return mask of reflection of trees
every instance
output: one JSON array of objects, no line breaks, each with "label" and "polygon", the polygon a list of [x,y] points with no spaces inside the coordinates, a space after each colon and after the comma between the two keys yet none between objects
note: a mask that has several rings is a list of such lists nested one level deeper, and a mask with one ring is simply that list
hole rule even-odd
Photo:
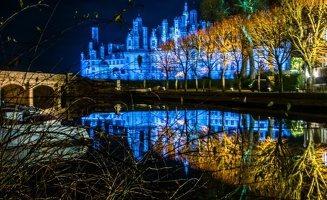
[{"label": "reflection of trees", "polygon": [[[327,169],[323,168],[323,164],[320,160],[324,151],[324,147],[314,144],[313,139],[313,133],[309,123],[307,129],[307,146],[304,150],[300,145],[282,138],[283,126],[282,128],[283,120],[278,121],[279,130],[277,139],[273,141],[271,129],[274,118],[269,118],[268,124],[270,131],[267,138],[259,140],[260,134],[260,122],[256,128],[254,118],[250,115],[249,130],[245,120],[239,122],[238,131],[214,133],[208,128],[198,132],[190,131],[186,138],[182,136],[180,130],[167,129],[163,137],[167,137],[165,145],[171,158],[176,159],[182,162],[186,160],[189,166],[198,169],[223,183],[226,187],[231,185],[236,189],[229,193],[230,197],[235,196],[254,196],[287,199],[300,199],[304,198],[313,199],[325,199],[327,194],[326,175]],[[257,116],[259,122],[261,117]],[[182,127],[187,129],[187,125]],[[219,191],[215,191],[218,195]],[[239,128],[243,126],[242,130]]]}]

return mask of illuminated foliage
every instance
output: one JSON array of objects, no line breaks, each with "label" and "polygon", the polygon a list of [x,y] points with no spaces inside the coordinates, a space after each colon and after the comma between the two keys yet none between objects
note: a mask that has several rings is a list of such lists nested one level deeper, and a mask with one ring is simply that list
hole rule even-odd
[{"label": "illuminated foliage", "polygon": [[229,65],[231,61],[234,60],[234,55],[232,54],[231,53],[233,49],[233,42],[235,42],[234,38],[233,37],[233,28],[234,24],[233,22],[233,18],[229,18],[231,19],[226,19],[220,22],[213,25],[212,33],[210,33],[214,35],[214,43],[219,53],[220,64],[222,67],[222,72],[221,76],[222,84],[222,90],[225,91],[225,73],[227,66],[228,63]]},{"label": "illuminated foliage", "polygon": [[199,58],[203,64],[205,69],[201,70],[203,71],[203,75],[208,77],[209,81],[209,90],[211,90],[212,83],[211,85],[212,78],[211,80],[212,71],[219,61],[217,57],[217,53],[216,48],[214,44],[214,39],[215,41],[214,34],[212,34],[212,30],[213,31],[212,27],[208,27],[207,29],[199,31],[197,36],[198,38],[196,45],[199,46],[199,50],[198,54]]},{"label": "illuminated foliage", "polygon": [[[280,87],[280,92],[283,92],[283,88],[282,69],[284,64],[289,60],[291,53],[291,44],[287,36],[287,30],[286,17],[280,14],[283,10],[279,8],[273,8],[267,11],[262,11],[257,13],[253,15],[251,21],[253,22],[253,26],[248,29],[256,45],[257,49],[267,55],[259,55],[257,56],[264,60],[258,60],[255,62],[264,62],[268,64],[268,70],[274,71],[274,68],[271,66],[277,66],[278,70],[279,83]],[[259,77],[261,73],[261,66],[258,66],[258,72]],[[259,79],[258,82],[259,85]]]},{"label": "illuminated foliage", "polygon": [[320,59],[323,55],[324,57],[326,52],[326,48],[327,12],[327,2],[323,0],[284,0],[283,3],[283,10],[281,14],[285,15],[286,20],[286,24],[288,28],[287,33],[297,54],[301,56],[306,64],[306,67],[310,75],[308,86],[311,87],[313,73],[313,69],[317,67]]}]

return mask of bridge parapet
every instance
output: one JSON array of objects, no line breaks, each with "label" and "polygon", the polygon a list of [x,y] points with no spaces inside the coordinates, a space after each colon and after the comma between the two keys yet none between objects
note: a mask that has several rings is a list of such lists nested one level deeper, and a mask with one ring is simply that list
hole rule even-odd
[{"label": "bridge parapet", "polygon": [[[50,104],[54,106],[60,107],[61,99],[60,95],[61,93],[61,87],[66,84],[67,76],[66,74],[57,74],[37,72],[32,72],[10,71],[0,71],[0,96],[1,98],[16,104],[27,104],[30,106],[35,106],[40,107],[40,105],[36,105],[35,98],[34,100],[35,95],[42,96],[43,99],[46,99],[50,97],[55,97],[56,103]],[[42,87],[46,87],[50,89],[40,89]],[[34,94],[34,91],[37,91],[37,94]],[[36,102],[38,104],[41,102]]]},{"label": "bridge parapet", "polygon": [[9,84],[17,84],[23,87],[27,84],[31,86],[36,86],[41,84],[43,85],[47,85],[51,87],[55,87],[53,86],[61,82],[60,86],[61,85],[66,82],[66,74],[54,74],[50,73],[34,72],[30,72],[10,71],[0,71],[0,80],[1,86],[3,86]]}]

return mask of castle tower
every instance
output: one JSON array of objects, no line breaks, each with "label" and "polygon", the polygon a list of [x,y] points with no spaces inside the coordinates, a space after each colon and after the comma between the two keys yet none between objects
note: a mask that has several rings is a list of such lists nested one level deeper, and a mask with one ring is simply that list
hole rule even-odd
[{"label": "castle tower", "polygon": [[88,49],[88,53],[90,57],[91,57],[93,50],[93,42],[91,42],[93,41],[89,42]]},{"label": "castle tower", "polygon": [[188,6],[186,1],[184,5],[183,17],[182,20],[183,18],[182,22],[183,26],[185,26],[186,27],[188,23],[189,19]]},{"label": "castle tower", "polygon": [[197,11],[194,9],[193,8],[190,12],[190,24],[193,25],[197,25]]},{"label": "castle tower", "polygon": [[140,48],[139,43],[139,22],[137,19],[133,21],[133,31],[131,36],[132,42],[132,49],[130,50],[135,50]]},{"label": "castle tower", "polygon": [[100,59],[104,59],[105,55],[105,48],[103,44],[100,46]]},{"label": "castle tower", "polygon": [[114,44],[110,43],[108,45],[108,53],[109,55],[113,53],[113,45]]},{"label": "castle tower", "polygon": [[177,16],[174,20],[174,35],[179,35],[180,27],[179,28],[180,21],[178,17]]},{"label": "castle tower", "polygon": [[98,31],[98,27],[92,27],[92,39],[93,45],[97,46],[99,42]]},{"label": "castle tower", "polygon": [[155,33],[155,29],[152,29],[151,35],[150,38],[150,49],[152,50],[156,50],[158,45],[158,39]]},{"label": "castle tower", "polygon": [[162,22],[162,27],[161,32],[162,30],[161,35],[161,42],[165,44],[167,42],[168,38],[168,34],[169,32],[168,27],[168,23],[167,19],[164,19]]},{"label": "castle tower", "polygon": [[126,40],[126,50],[128,51],[133,50],[133,42],[131,33],[129,33]]},{"label": "castle tower", "polygon": [[148,48],[148,31],[147,27],[142,27],[143,29],[143,49],[147,50]]}]

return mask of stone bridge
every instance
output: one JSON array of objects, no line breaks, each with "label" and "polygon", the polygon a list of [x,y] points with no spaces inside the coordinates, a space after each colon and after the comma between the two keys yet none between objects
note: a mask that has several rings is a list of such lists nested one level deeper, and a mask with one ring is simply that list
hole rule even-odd
[{"label": "stone bridge", "polygon": [[53,108],[61,109],[61,97],[63,92],[62,90],[63,86],[67,83],[69,75],[63,74],[56,74],[37,72],[30,72],[8,71],[0,71],[0,94],[1,100],[7,104],[15,104],[32,106],[44,109]]}]

